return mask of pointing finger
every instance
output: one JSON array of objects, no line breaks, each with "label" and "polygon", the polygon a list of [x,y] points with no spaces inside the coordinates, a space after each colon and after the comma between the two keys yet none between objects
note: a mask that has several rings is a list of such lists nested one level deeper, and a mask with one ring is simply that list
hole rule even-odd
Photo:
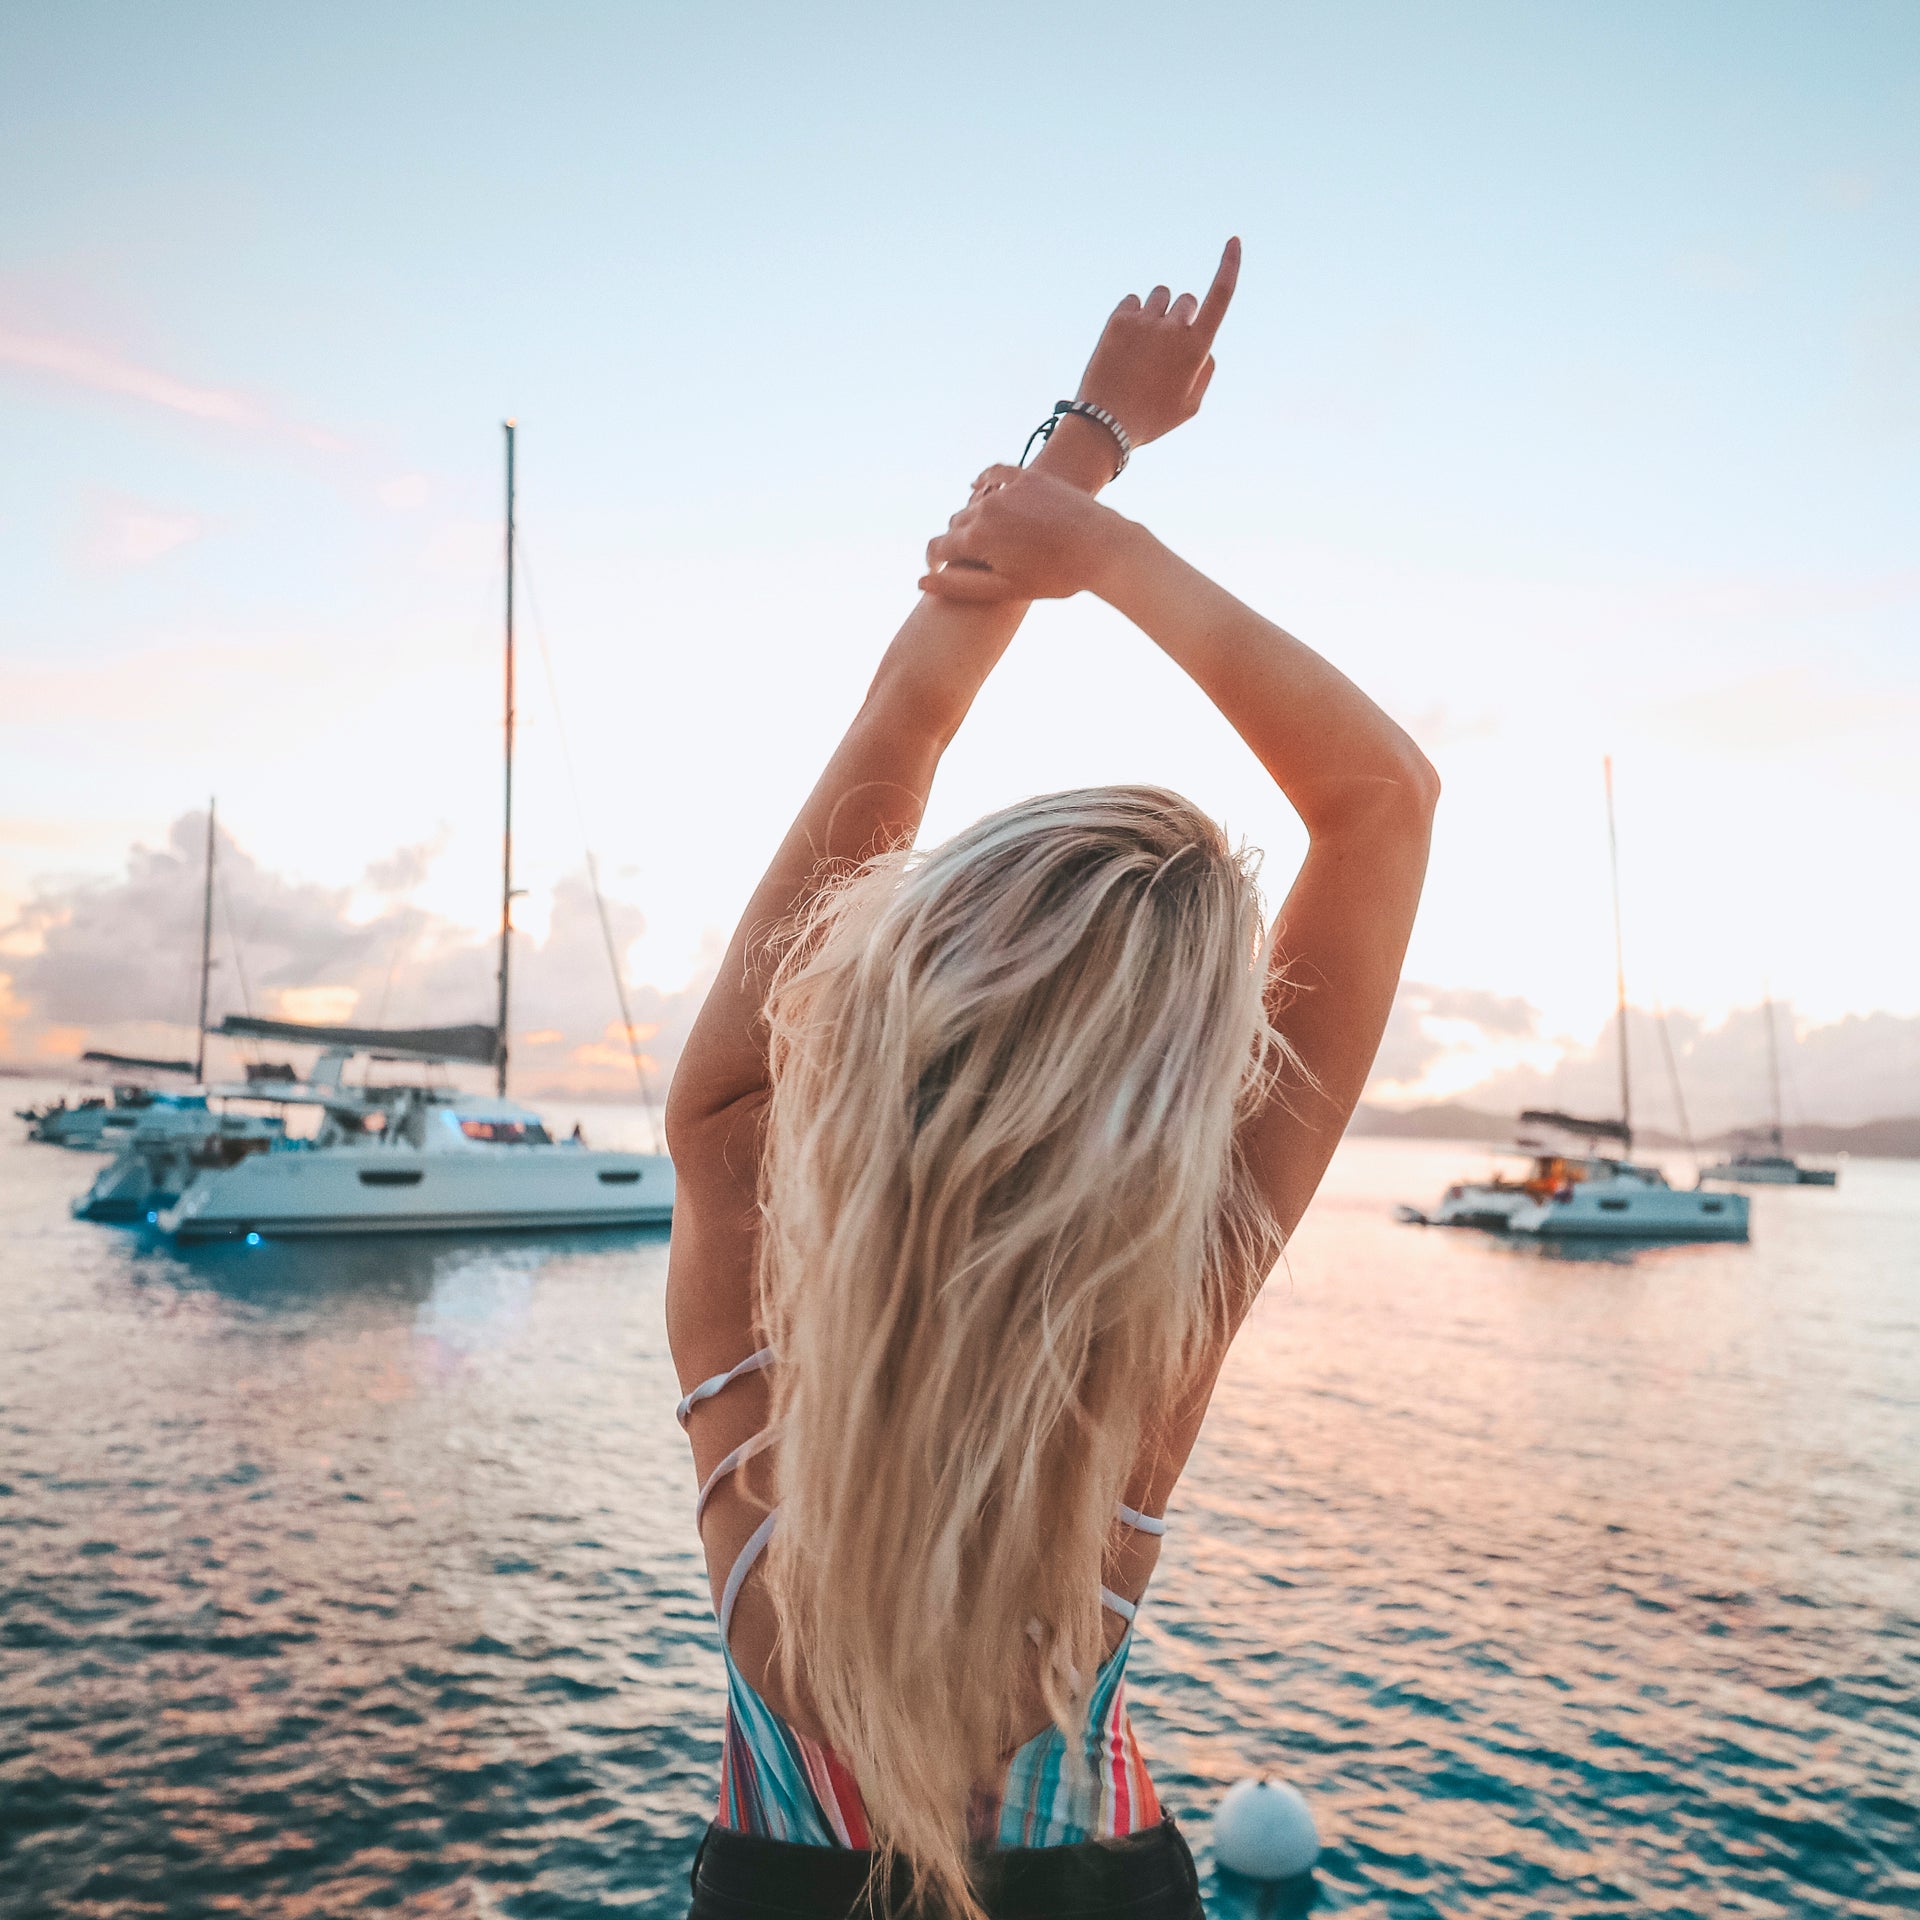
[{"label": "pointing finger", "polygon": [[1193,323],[1201,347],[1209,349],[1234,293],[1241,262],[1241,243],[1236,236],[1227,242],[1218,270]]}]

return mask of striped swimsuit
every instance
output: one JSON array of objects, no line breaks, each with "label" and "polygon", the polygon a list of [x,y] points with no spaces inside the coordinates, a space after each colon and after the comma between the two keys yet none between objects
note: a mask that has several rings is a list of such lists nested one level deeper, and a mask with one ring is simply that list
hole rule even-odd
[{"label": "striped swimsuit", "polygon": [[[1119,1837],[1159,1825],[1162,1812],[1126,1712],[1123,1681],[1136,1605],[1102,1585],[1101,1604],[1128,1621],[1128,1631],[1097,1671],[1082,1742],[1085,1767],[1069,1766],[1067,1737],[1050,1725],[1016,1750],[997,1789],[978,1793],[970,1822],[976,1842],[1002,1847],[1042,1847]],[[728,1681],[728,1710],[716,1825],[765,1838],[826,1847],[866,1848],[873,1838],[859,1790],[846,1764],[828,1747],[796,1731],[762,1699],[733,1663],[728,1640],[733,1608],[745,1579],[774,1532],[778,1509],[768,1514],[744,1545],[725,1581],[718,1613]],[[701,1383],[681,1401],[676,1413],[684,1428],[693,1407],[773,1359],[764,1348],[726,1372]],[[702,1484],[696,1505],[696,1524],[721,1480],[772,1441],[765,1430],[729,1453]],[[1166,1521],[1121,1504],[1117,1520],[1136,1531],[1163,1535]]]}]

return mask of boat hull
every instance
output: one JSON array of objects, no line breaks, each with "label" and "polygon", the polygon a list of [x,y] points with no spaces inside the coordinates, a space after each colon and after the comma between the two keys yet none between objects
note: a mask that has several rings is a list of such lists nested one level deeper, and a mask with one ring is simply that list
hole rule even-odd
[{"label": "boat hull", "polygon": [[30,1122],[28,1138],[33,1141],[86,1152],[116,1152],[131,1138],[139,1114],[135,1111],[109,1108],[79,1108],[53,1111]]},{"label": "boat hull", "polygon": [[1591,1181],[1576,1184],[1565,1199],[1554,1198],[1522,1208],[1508,1223],[1508,1232],[1524,1237],[1553,1238],[1743,1241],[1749,1238],[1749,1207],[1745,1196],[1650,1187],[1608,1191],[1615,1183]]},{"label": "boat hull", "polygon": [[1514,1187],[1498,1187],[1489,1185],[1465,1185],[1449,1190],[1438,1209],[1430,1217],[1430,1223],[1437,1226],[1466,1227],[1489,1231],[1504,1231],[1517,1213],[1530,1204],[1532,1197],[1526,1190]]},{"label": "boat hull", "polygon": [[1835,1170],[1801,1167],[1743,1166],[1735,1162],[1717,1165],[1704,1170],[1700,1177],[1704,1180],[1746,1185],[1766,1185],[1835,1187],[1838,1176]]},{"label": "boat hull", "polygon": [[673,1210],[675,1175],[667,1157],[554,1146],[532,1146],[471,1153],[426,1153],[397,1148],[258,1154],[227,1169],[198,1176],[159,1220],[160,1227],[180,1241],[449,1232],[481,1232],[626,1226],[669,1221]]},{"label": "boat hull", "polygon": [[204,1109],[155,1109],[147,1114],[110,1163],[71,1206],[74,1218],[102,1224],[155,1223],[163,1211],[174,1205],[199,1174],[227,1169],[243,1156],[266,1154],[284,1134],[280,1118],[209,1112]]}]

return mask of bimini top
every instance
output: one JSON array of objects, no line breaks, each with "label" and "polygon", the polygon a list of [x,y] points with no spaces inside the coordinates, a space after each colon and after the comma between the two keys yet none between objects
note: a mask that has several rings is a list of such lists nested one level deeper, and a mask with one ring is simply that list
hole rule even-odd
[{"label": "bimini top", "polygon": [[114,1052],[99,1050],[89,1050],[80,1055],[83,1061],[118,1068],[180,1074],[192,1077],[196,1071],[194,1063],[186,1060],[164,1060],[122,1055]]},{"label": "bimini top", "polygon": [[309,1024],[228,1014],[218,1030],[222,1036],[289,1042],[411,1059],[493,1066],[499,1057],[499,1036],[495,1027],[479,1024],[419,1029],[391,1029]]},{"label": "bimini top", "polygon": [[1524,1110],[1519,1117],[1520,1123],[1554,1127],[1576,1136],[1595,1140],[1606,1139],[1617,1140],[1630,1149],[1632,1142],[1631,1130],[1623,1121],[1609,1119],[1587,1119],[1552,1110]]}]

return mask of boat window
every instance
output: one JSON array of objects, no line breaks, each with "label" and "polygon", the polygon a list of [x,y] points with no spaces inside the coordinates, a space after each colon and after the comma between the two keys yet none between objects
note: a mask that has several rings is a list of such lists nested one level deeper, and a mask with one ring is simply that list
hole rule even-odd
[{"label": "boat window", "polygon": [[551,1144],[551,1138],[544,1124],[534,1121],[492,1120],[462,1118],[459,1123],[461,1133],[470,1140],[507,1145]]},{"label": "boat window", "polygon": [[1618,1212],[1628,1210],[1629,1203],[1622,1199],[1602,1199],[1597,1203],[1601,1210]]}]

